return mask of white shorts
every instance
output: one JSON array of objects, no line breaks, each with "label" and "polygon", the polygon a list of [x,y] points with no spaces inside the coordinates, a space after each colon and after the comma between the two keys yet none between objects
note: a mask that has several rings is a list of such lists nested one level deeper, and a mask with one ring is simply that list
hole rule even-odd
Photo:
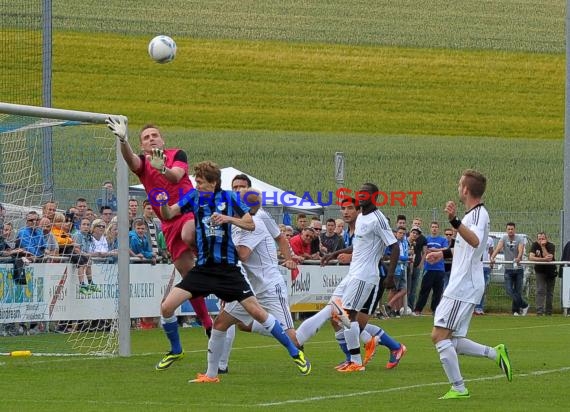
[{"label": "white shorts", "polygon": [[434,316],[434,326],[451,330],[454,337],[466,337],[475,306],[475,304],[463,301],[452,299],[444,295],[436,309]]},{"label": "white shorts", "polygon": [[[280,323],[284,330],[290,329],[294,327],[289,305],[286,284],[279,283],[261,293],[255,295],[259,303],[266,311],[274,316]],[[246,325],[252,324],[253,319],[238,301],[233,301],[225,304],[224,310],[233,317],[237,319]]]},{"label": "white shorts", "polygon": [[352,277],[353,276],[346,275],[336,287],[332,294],[333,297],[342,297],[344,294],[344,292],[349,281]]},{"label": "white shorts", "polygon": [[352,277],[351,277],[346,285],[342,298],[342,302],[344,309],[349,310],[360,311],[365,305],[371,294],[378,283],[372,283]]}]

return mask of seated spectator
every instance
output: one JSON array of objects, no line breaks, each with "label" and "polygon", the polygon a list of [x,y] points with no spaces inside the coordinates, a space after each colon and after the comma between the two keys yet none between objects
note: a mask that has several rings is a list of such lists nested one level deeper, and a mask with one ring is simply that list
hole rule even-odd
[{"label": "seated spectator", "polygon": [[326,228],[325,233],[321,232],[320,237],[321,242],[322,246],[326,249],[323,253],[331,253],[344,248],[344,241],[342,237],[335,233],[336,223],[334,219],[330,218],[326,221]]},{"label": "seated spectator", "polygon": [[116,196],[114,190],[113,183],[110,181],[105,181],[103,184],[101,197],[96,200],[96,204],[99,211],[103,207],[109,207],[112,212],[116,212],[118,205]]},{"label": "seated spectator", "polygon": [[292,250],[295,255],[304,259],[319,259],[320,257],[318,253],[311,253],[311,244],[313,240],[316,236],[315,231],[311,228],[305,228],[298,234],[290,238],[290,245]]},{"label": "seated spectator", "polygon": [[55,214],[57,210],[57,203],[53,201],[47,201],[42,207],[42,217],[48,218],[51,222],[53,222]]},{"label": "seated spectator", "polygon": [[95,219],[91,224],[91,232],[92,238],[90,250],[89,252],[92,258],[109,258],[109,249],[106,237],[104,235],[107,224],[101,219]]},{"label": "seated spectator", "polygon": [[60,212],[56,212],[54,216],[53,225],[51,231],[55,238],[59,247],[59,254],[63,256],[71,256],[73,252],[74,246],[74,242],[70,232],[72,225],[71,219],[68,218],[71,216],[66,216]]},{"label": "seated spectator", "polygon": [[33,211],[27,213],[26,218],[26,226],[19,230],[16,238],[15,247],[24,250],[25,258],[34,261],[42,258],[46,247],[46,242],[42,231],[37,226],[38,222],[40,219],[38,213]]},{"label": "seated spectator", "polygon": [[156,262],[156,256],[153,252],[150,244],[146,235],[146,227],[145,223],[142,218],[136,218],[133,223],[133,230],[131,230],[129,234],[130,244],[130,256],[139,258],[142,261],[147,260],[151,260],[154,265]]},{"label": "seated spectator", "polygon": [[53,263],[53,258],[59,256],[59,246],[57,240],[52,232],[52,228],[53,224],[47,217],[42,217],[39,221],[39,228],[41,229],[44,236],[46,245],[44,250],[43,257],[43,262],[48,263]]},{"label": "seated spectator", "polygon": [[[91,222],[86,218],[82,218],[80,225],[80,231],[73,235],[74,245],[74,252],[70,261],[78,266],[78,279],[80,283],[80,293],[86,295],[90,294],[93,292],[100,292],[100,288],[93,283],[92,274],[92,269],[89,252],[91,248],[92,236],[90,232]],[[87,285],[85,282],[85,278],[87,278]]]},{"label": "seated spectator", "polygon": [[21,248],[16,248],[10,245],[3,236],[0,236],[0,256],[4,258],[4,263],[12,263],[13,265],[12,277],[14,282],[17,284],[26,284],[27,282],[25,276],[24,265],[25,267],[24,260],[19,256],[25,255],[26,251]]}]

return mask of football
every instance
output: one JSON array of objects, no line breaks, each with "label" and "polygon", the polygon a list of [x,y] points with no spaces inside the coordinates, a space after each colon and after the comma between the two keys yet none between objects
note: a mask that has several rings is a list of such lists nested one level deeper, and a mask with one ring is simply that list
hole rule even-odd
[{"label": "football", "polygon": [[160,35],[153,38],[150,42],[148,46],[148,52],[151,58],[156,62],[161,64],[170,62],[175,58],[177,49],[175,41],[171,37],[163,35]]}]

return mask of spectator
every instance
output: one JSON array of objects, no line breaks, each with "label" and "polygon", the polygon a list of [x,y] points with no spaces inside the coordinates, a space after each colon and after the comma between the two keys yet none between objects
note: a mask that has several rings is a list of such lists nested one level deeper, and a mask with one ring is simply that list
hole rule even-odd
[{"label": "spectator", "polygon": [[128,204],[129,228],[134,230],[133,223],[135,219],[138,215],[138,200],[133,198],[132,198],[128,200]]},{"label": "spectator", "polygon": [[97,217],[95,213],[92,208],[87,208],[85,212],[85,217],[91,221],[89,222],[93,222]]},{"label": "spectator", "polygon": [[[568,241],[564,247],[561,257],[561,261],[570,261],[570,241]],[[560,265],[559,272],[558,276],[561,278],[563,277],[563,268],[569,265],[567,264],[562,264],[564,265]]]},{"label": "spectator", "polygon": [[513,316],[526,316],[529,310],[529,306],[522,296],[524,277],[524,269],[518,265],[524,256],[524,240],[522,236],[516,234],[516,225],[512,221],[506,224],[506,233],[499,241],[490,259],[491,264],[491,268],[493,267],[497,254],[503,251],[505,261],[513,261],[504,265],[504,279],[505,291],[512,301],[512,310]]},{"label": "spectator", "polygon": [[[430,292],[432,293],[431,302],[430,306],[433,314],[441,299],[443,292],[444,277],[445,271],[444,260],[442,259],[433,263],[424,261],[424,274],[421,283],[419,295],[413,313],[416,317],[420,315],[428,299]],[[426,237],[426,253],[441,251],[447,249],[449,244],[446,238],[439,235],[439,223],[433,220],[430,225],[430,236]]]},{"label": "spectator", "polygon": [[321,239],[320,235],[322,232],[322,223],[317,217],[313,217],[311,220],[310,226],[313,230],[313,239],[311,243],[311,254],[319,257],[323,255],[326,251],[325,247],[321,243]]},{"label": "spectator", "polygon": [[315,237],[315,231],[311,228],[304,228],[300,233],[290,238],[290,245],[292,250],[295,255],[304,259],[319,259],[319,255],[311,253],[311,243]]},{"label": "spectator", "polygon": [[101,218],[97,220],[102,220],[102,223],[106,226],[108,226],[111,221],[113,217],[113,212],[110,206],[102,206],[100,210]]},{"label": "spectator", "polygon": [[79,222],[79,226],[81,223],[81,219],[85,218],[86,216],[86,212],[88,209],[88,204],[86,199],[82,197],[80,197],[76,199],[75,206],[76,212],[75,214]]},{"label": "spectator", "polygon": [[297,221],[296,219],[297,226],[294,231],[294,235],[300,234],[302,230],[310,226],[306,215],[304,214],[298,214],[297,217]]},{"label": "spectator", "polygon": [[407,216],[399,214],[401,215],[397,215],[396,222],[396,227],[398,231],[400,227],[404,227],[406,230],[406,237],[407,235],[407,222],[406,217]]},{"label": "spectator", "polygon": [[[455,240],[456,232],[453,228],[446,228],[444,231],[444,235],[448,242],[448,249],[453,249],[455,244]],[[444,260],[444,272],[445,270],[444,279],[444,283],[443,288],[445,289],[449,281],[451,270],[451,260]]]},{"label": "spectator", "polygon": [[20,229],[18,232],[15,244],[16,248],[23,249],[26,251],[25,256],[26,259],[36,260],[42,257],[46,248],[46,242],[42,231],[37,226],[40,219],[38,213],[33,211],[27,213],[26,218],[26,226]]},{"label": "spectator", "polygon": [[246,189],[251,188],[252,184],[251,180],[247,175],[243,174],[239,174],[233,177],[231,184],[232,190],[234,192],[238,192],[242,189]]},{"label": "spectator", "polygon": [[70,232],[72,224],[69,214],[67,217],[63,214],[57,211],[54,216],[53,225],[51,231],[55,238],[57,242],[59,249],[59,255],[70,257],[72,255],[74,247],[74,242]]},{"label": "spectator", "polygon": [[407,283],[408,289],[408,305],[412,310],[415,306],[416,300],[416,290],[422,273],[425,253],[424,247],[426,246],[426,239],[422,232],[421,226],[422,220],[418,218],[414,218],[411,232],[415,232],[415,238],[413,241],[413,253],[414,259],[412,263],[412,269]]},{"label": "spectator", "polygon": [[[82,218],[80,224],[80,230],[73,236],[74,244],[74,252],[71,261],[77,265],[78,269],[78,279],[80,283],[80,288],[79,292],[84,295],[90,294],[93,292],[100,292],[100,288],[93,283],[92,274],[92,269],[89,252],[91,248],[92,236],[90,232],[91,226],[91,222],[86,218]],[[85,282],[85,278],[87,278],[87,285]]]},{"label": "spectator", "polygon": [[[341,218],[339,218],[335,220],[335,233],[343,238],[344,241],[345,239],[345,223],[343,219]],[[346,246],[346,240],[344,243],[345,243]]]},{"label": "spectator", "polygon": [[42,217],[46,217],[47,218],[53,223],[54,217],[57,210],[57,205],[56,203],[52,201],[47,201],[42,207]]},{"label": "spectator", "polygon": [[108,263],[117,263],[118,255],[118,228],[117,219],[118,218],[114,217],[106,228],[104,234],[107,240],[108,248]]},{"label": "spectator", "polygon": [[144,200],[143,203],[143,213],[142,218],[146,226],[146,236],[148,241],[151,246],[152,252],[155,257],[161,256],[161,250],[159,247],[158,237],[162,232],[161,228],[161,224],[159,220],[156,216],[152,207],[152,206],[148,200]]},{"label": "spectator", "polygon": [[15,239],[16,241],[15,234],[13,228],[13,224],[10,222],[4,222],[2,229],[2,233],[1,235],[4,241],[10,249],[16,248],[15,247]]},{"label": "spectator", "polygon": [[10,245],[3,236],[0,236],[0,256],[4,258],[4,263],[12,263],[13,265],[12,278],[16,284],[26,284],[27,282],[25,276],[24,266],[25,266],[24,262],[20,256],[27,254],[25,250],[21,248],[16,248]]},{"label": "spectator", "polygon": [[285,235],[288,240],[290,240],[290,238],[294,236],[294,230],[292,226],[287,225],[285,228]]},{"label": "spectator", "polygon": [[105,206],[111,208],[111,212],[116,212],[118,205],[116,196],[114,190],[113,183],[110,181],[105,181],[103,184],[101,197],[96,200],[96,205],[99,210]]},{"label": "spectator", "polygon": [[105,230],[107,226],[102,219],[95,219],[91,224],[91,229],[92,239],[91,246],[89,252],[92,258],[109,258],[109,249],[106,237],[104,235]]},{"label": "spectator", "polygon": [[156,262],[156,256],[153,252],[150,244],[146,235],[146,226],[144,220],[141,218],[136,218],[133,222],[133,230],[131,230],[129,234],[130,244],[130,253],[131,257],[139,258],[141,262],[147,260],[151,260],[154,265]]},{"label": "spectator", "polygon": [[400,254],[395,271],[395,287],[391,289],[388,296],[387,311],[390,317],[399,317],[400,309],[403,308],[403,298],[406,294],[407,290],[407,269],[409,258],[409,244],[406,238],[406,226],[401,226],[397,228],[395,235],[399,244]]},{"label": "spectator", "polygon": [[[491,272],[491,268],[489,263],[483,263],[483,268],[485,287],[484,293],[479,304],[476,305],[474,311],[474,315],[479,316],[485,314],[484,310],[485,304],[486,293],[490,280]],[[487,238],[486,247],[483,252],[483,256],[482,258],[483,262],[488,262],[493,252],[494,243],[492,237],[488,236]]]},{"label": "spectator", "polygon": [[[536,278],[536,313],[538,317],[543,315],[552,316],[552,310],[553,294],[557,272],[556,265],[538,264],[534,266]],[[548,241],[547,236],[545,232],[538,232],[537,239],[531,246],[529,254],[529,260],[537,262],[553,262],[555,254],[555,245]]]},{"label": "spectator", "polygon": [[52,232],[52,227],[53,225],[47,217],[44,217],[39,220],[38,226],[42,231],[46,244],[43,255],[43,261],[47,263],[53,263],[53,258],[59,256],[59,246],[56,238]]},{"label": "spectator", "polygon": [[336,225],[335,220],[331,218],[326,221],[326,229],[324,233],[321,232],[320,236],[321,244],[325,249],[324,253],[331,253],[344,248],[345,247],[343,238],[335,233]]}]

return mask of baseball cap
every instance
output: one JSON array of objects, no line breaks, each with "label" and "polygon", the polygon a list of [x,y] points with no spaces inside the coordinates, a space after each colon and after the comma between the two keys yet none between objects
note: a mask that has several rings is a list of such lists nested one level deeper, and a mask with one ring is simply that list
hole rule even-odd
[{"label": "baseball cap", "polygon": [[417,231],[420,235],[422,232],[422,231],[419,226],[413,226],[411,229],[411,231]]}]

